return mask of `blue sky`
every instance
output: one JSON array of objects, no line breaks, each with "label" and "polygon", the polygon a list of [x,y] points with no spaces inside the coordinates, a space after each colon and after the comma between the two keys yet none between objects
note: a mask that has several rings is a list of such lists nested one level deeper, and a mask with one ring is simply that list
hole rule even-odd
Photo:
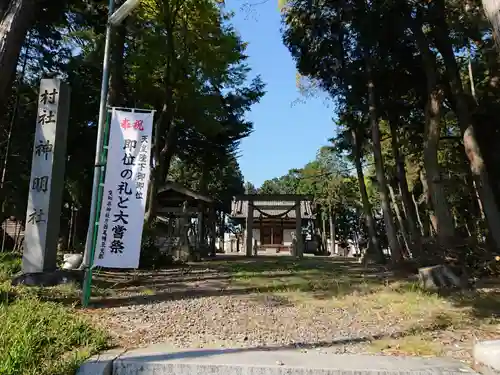
[{"label": "blue sky", "polygon": [[[244,41],[249,43],[247,51],[249,57],[248,62],[254,75],[260,74],[266,85],[266,94],[259,104],[255,105],[247,116],[254,124],[254,132],[246,139],[242,141],[239,161],[245,180],[259,186],[266,180],[286,174],[289,169],[301,167],[315,157],[317,150],[333,136],[334,128],[332,118],[334,114],[331,106],[326,106],[324,98],[306,99],[304,103],[293,104],[301,97],[296,86],[296,73],[295,64],[289,52],[282,42],[280,28],[280,14],[278,8],[278,0],[226,0],[226,7],[235,12],[233,23]],[[258,4],[249,8],[245,3]]]}]

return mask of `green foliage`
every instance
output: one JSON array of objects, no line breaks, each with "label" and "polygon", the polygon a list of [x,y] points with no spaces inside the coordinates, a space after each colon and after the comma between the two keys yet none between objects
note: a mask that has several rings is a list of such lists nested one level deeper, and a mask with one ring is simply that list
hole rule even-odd
[{"label": "green foliage", "polygon": [[360,203],[359,192],[355,178],[349,174],[352,168],[347,159],[329,147],[323,147],[319,150],[315,160],[307,164],[301,169],[292,169],[285,176],[264,181],[262,185],[258,190],[258,194],[300,194],[310,196],[313,202],[321,207],[319,214],[321,220],[327,221],[329,216],[333,214],[333,219],[337,229],[336,238],[345,243],[349,240],[353,240],[357,229],[359,232],[359,211]]},{"label": "green foliage", "polygon": [[15,375],[21,374],[32,375],[64,375],[73,373],[84,360],[96,352],[105,348],[107,343],[107,336],[91,327],[88,322],[76,316],[67,309],[58,304],[47,302],[43,302],[34,298],[21,298],[10,304],[0,303],[0,318],[2,322],[0,329],[0,374]]},{"label": "green foliage", "polygon": [[266,180],[258,190],[260,194],[296,194],[298,190],[300,175],[297,171],[291,170],[288,174],[283,176],[279,178],[275,178],[271,180]]},{"label": "green foliage", "polygon": [[101,331],[92,327],[88,321],[75,314],[72,310],[56,303],[42,301],[38,296],[40,290],[22,287],[11,287],[9,279],[20,270],[21,262],[21,256],[10,253],[1,253],[0,258],[0,318],[2,322],[0,329],[0,374],[11,375],[60,375],[73,374],[82,362],[90,356],[106,348],[108,343],[108,336]]},{"label": "green foliage", "polygon": [[[250,79],[251,70],[246,61],[246,44],[231,24],[231,16],[217,0],[145,0],[121,25],[113,29],[112,43],[110,99],[111,105],[156,109],[156,135],[154,157],[161,170],[159,178],[151,183],[160,187],[168,177],[204,192],[220,202],[219,210],[228,212],[232,195],[243,193],[243,179],[236,157],[240,141],[252,132],[253,124],[246,119],[246,113],[264,96],[264,85],[259,76]],[[26,35],[19,38],[18,76],[5,109],[0,117],[0,133],[6,139],[10,121],[14,117],[5,187],[0,193],[6,216],[25,217],[33,132],[33,120],[36,116],[36,97],[40,78],[48,72],[64,78],[71,87],[71,101],[67,148],[68,157],[63,205],[78,209],[75,244],[83,243],[85,239],[94,163],[94,155],[107,7],[107,1],[99,0],[86,1],[76,0],[68,2],[43,1],[37,11],[36,21],[30,26]],[[64,208],[61,217],[61,229],[68,225],[71,211]],[[192,172],[180,178],[179,166]],[[6,143],[0,144],[0,154],[4,155]]]},{"label": "green foliage", "polygon": [[[232,196],[244,192],[243,179],[236,157],[240,141],[252,132],[253,124],[246,119],[246,113],[264,96],[264,85],[260,78],[249,79],[251,71],[246,62],[246,45],[231,24],[232,15],[226,12],[218,0],[143,0],[140,7],[120,25],[112,30],[110,104],[116,106],[156,109],[155,136],[153,156],[158,169],[153,171],[152,185],[158,187],[169,177],[211,196],[219,202],[218,211],[229,211]],[[18,73],[5,71],[2,77],[14,77],[10,98],[0,97],[0,133],[5,141],[12,125],[5,186],[0,192],[3,211],[2,220],[9,216],[24,219],[26,206],[39,82],[43,75],[50,73],[67,81],[72,88],[67,147],[68,160],[66,167],[61,232],[66,235],[72,207],[77,210],[75,245],[85,241],[90,203],[96,133],[108,1],[102,0],[43,1],[19,16],[26,16],[27,31],[14,35],[17,41],[4,53],[18,56]],[[62,306],[39,301],[34,295],[5,287],[6,299],[0,302],[0,317],[4,323],[0,331],[0,374],[68,374],[85,357],[104,347],[105,337]],[[172,257],[160,254],[155,244],[155,228],[147,227],[144,232],[140,263],[142,267],[156,268],[170,264]],[[0,257],[0,280],[6,280],[19,270],[20,258],[2,253]],[[0,38],[16,34],[17,30],[0,30]],[[0,144],[0,155],[5,156],[7,141]],[[11,294],[15,296],[14,302],[9,304]]]},{"label": "green foliage", "polygon": [[21,267],[22,259],[20,255],[9,252],[0,253],[0,282],[4,281],[21,271]]},{"label": "green foliage", "polygon": [[256,194],[257,192],[257,188],[250,182],[248,181],[244,183],[244,193],[247,194]]},{"label": "green foliage", "polygon": [[[455,233],[461,246],[470,238],[498,252],[498,228],[500,193],[498,172],[493,166],[498,164],[498,153],[494,153],[500,143],[498,119],[494,114],[499,103],[499,58],[492,39],[490,28],[479,3],[464,4],[454,1],[415,2],[350,0],[339,2],[325,2],[312,0],[290,0],[282,3],[284,28],[283,39],[295,60],[301,80],[314,83],[314,90],[322,90],[332,98],[337,113],[335,145],[339,153],[347,153],[350,160],[363,166],[365,189],[360,183],[360,190],[366,190],[369,199],[362,202],[365,215],[373,214],[378,223],[382,207],[388,226],[396,215],[396,207],[401,204],[398,236],[401,244],[407,242],[409,230],[419,244],[419,236],[432,237],[431,222],[436,226],[439,241],[446,242],[444,233]],[[312,184],[307,189],[324,192],[327,206],[335,194],[336,184]],[[478,147],[463,146],[462,140],[477,141]],[[477,184],[494,191],[495,197],[488,196]],[[381,153],[383,161],[376,166],[374,155]],[[437,104],[436,112],[429,111],[428,103]],[[401,177],[397,162],[403,166],[406,176]],[[391,249],[399,241],[391,234]],[[432,138],[438,140],[437,153],[433,148]],[[393,187],[394,197],[388,197],[388,186]],[[383,227],[378,230],[383,241],[385,236]],[[453,217],[451,224],[446,215],[450,210]],[[474,136],[464,131],[474,127]],[[353,144],[352,131],[359,138]],[[430,124],[433,119],[438,119],[432,130]],[[399,162],[394,153],[394,146],[399,153]],[[415,250],[415,243],[410,243],[411,251]],[[443,95],[437,101],[436,91]],[[350,202],[341,207],[354,207]],[[481,208],[477,203],[479,195]]]},{"label": "green foliage", "polygon": [[[210,167],[211,164],[205,164],[201,162],[194,163],[194,161],[188,160],[183,160],[179,158],[174,158],[170,169],[168,178],[196,191],[202,191],[219,202],[219,209],[223,212],[229,213],[232,200],[234,196],[245,192],[242,172],[235,157],[230,154],[228,162],[219,163],[222,160]],[[203,184],[203,180],[206,180],[207,184]]]}]

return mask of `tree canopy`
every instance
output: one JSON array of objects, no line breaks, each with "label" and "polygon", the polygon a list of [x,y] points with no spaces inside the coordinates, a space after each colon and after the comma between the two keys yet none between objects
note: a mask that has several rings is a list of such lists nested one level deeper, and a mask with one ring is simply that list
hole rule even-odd
[{"label": "tree canopy", "polygon": [[[325,91],[333,101],[338,119],[332,154],[344,154],[356,170],[359,198],[372,253],[378,260],[383,259],[378,238],[387,238],[393,262],[398,262],[409,256],[417,257],[430,252],[439,257],[452,255],[462,261],[483,245],[496,253],[500,245],[500,217],[498,207],[498,172],[494,167],[498,157],[493,151],[499,140],[494,112],[498,105],[498,52],[495,48],[490,25],[479,2],[457,2],[445,0],[430,2],[413,2],[352,0],[337,2],[318,0],[291,0],[281,4],[283,13],[283,40],[294,58],[301,77],[309,82],[308,94],[317,90]],[[316,198],[327,205],[338,195],[338,177],[329,175],[322,183],[315,182],[310,184]],[[277,187],[287,179],[282,178],[264,183],[263,188]],[[377,228],[376,222],[382,215],[384,223],[382,234]],[[430,242],[439,247],[440,251],[427,249]],[[341,207],[356,207],[351,202],[342,202]]]},{"label": "tree canopy", "polygon": [[[258,76],[250,80],[251,70],[246,61],[246,45],[232,25],[232,16],[218,0],[146,0],[120,25],[112,29],[111,72],[108,100],[110,106],[156,109],[152,158],[154,166],[149,191],[147,221],[154,221],[156,216],[156,192],[170,178],[213,197],[219,202],[218,209],[228,212],[232,195],[244,192],[243,179],[236,157],[240,140],[252,133],[253,125],[244,115],[263,97],[265,85]],[[14,216],[22,220],[25,213],[34,128],[32,124],[36,114],[36,97],[40,79],[47,75],[55,75],[67,81],[72,88],[64,205],[79,210],[77,228],[77,243],[83,243],[87,227],[91,190],[107,8],[107,0],[36,1],[33,9],[29,7],[32,2],[24,0],[10,0],[0,7],[0,64],[4,73],[0,79],[0,106],[3,110],[0,119],[0,127],[5,140],[0,146],[5,167],[5,177],[0,190],[3,203],[3,217]],[[69,210],[63,213],[67,221],[70,214]]]},{"label": "tree canopy", "polygon": [[[320,149],[315,159],[263,184],[259,189],[243,179],[237,160],[239,142],[252,133],[253,125],[245,115],[264,95],[265,85],[258,76],[251,81],[245,43],[234,28],[223,2],[212,0],[143,0],[139,9],[113,30],[109,105],[155,109],[153,167],[146,219],[149,224],[157,217],[156,192],[170,178],[217,198],[220,213],[229,211],[231,197],[240,193],[297,193],[310,195],[322,208],[322,217],[345,227],[345,238],[363,237],[372,258],[385,261],[384,248],[388,247],[394,265],[408,258],[453,258],[463,262],[487,258],[500,249],[500,172],[494,167],[500,160],[496,149],[500,139],[498,123],[500,60],[493,36],[498,30],[490,2],[433,1],[293,0],[282,2],[283,40],[297,64],[299,90],[307,96],[325,92],[334,105],[336,131],[329,145]],[[0,187],[4,216],[23,217],[27,192],[35,100],[38,82],[45,75],[59,75],[73,87],[68,145],[68,163],[64,202],[79,209],[80,230],[83,234],[88,215],[95,138],[107,9],[106,0],[74,0],[38,1],[10,0],[0,7],[0,65],[7,74],[0,75],[0,127],[6,141],[1,146],[5,173]]]}]

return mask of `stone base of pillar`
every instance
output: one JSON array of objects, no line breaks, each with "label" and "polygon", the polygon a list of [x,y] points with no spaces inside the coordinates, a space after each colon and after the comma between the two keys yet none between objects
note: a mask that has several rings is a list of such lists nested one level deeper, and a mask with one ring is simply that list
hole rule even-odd
[{"label": "stone base of pillar", "polygon": [[83,286],[84,270],[68,270],[58,269],[52,272],[46,272],[26,273],[15,276],[10,283],[14,286],[19,285],[48,287],[65,284],[77,284],[80,288]]}]

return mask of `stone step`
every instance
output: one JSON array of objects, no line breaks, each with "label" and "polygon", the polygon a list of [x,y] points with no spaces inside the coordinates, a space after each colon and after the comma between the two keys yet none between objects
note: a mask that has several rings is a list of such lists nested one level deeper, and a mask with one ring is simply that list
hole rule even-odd
[{"label": "stone step", "polygon": [[78,375],[177,375],[317,375],[425,375],[471,375],[477,373],[460,362],[442,358],[429,358],[382,356],[342,354],[332,354],[326,349],[260,349],[248,348],[224,349],[172,350],[162,345],[158,345],[143,349],[138,349],[124,352],[112,351],[90,359],[78,371]]},{"label": "stone step", "polygon": [[488,375],[500,375],[500,340],[493,340],[489,341],[485,341],[479,342],[474,345],[473,355],[474,359],[474,366],[476,370],[483,374]]}]

